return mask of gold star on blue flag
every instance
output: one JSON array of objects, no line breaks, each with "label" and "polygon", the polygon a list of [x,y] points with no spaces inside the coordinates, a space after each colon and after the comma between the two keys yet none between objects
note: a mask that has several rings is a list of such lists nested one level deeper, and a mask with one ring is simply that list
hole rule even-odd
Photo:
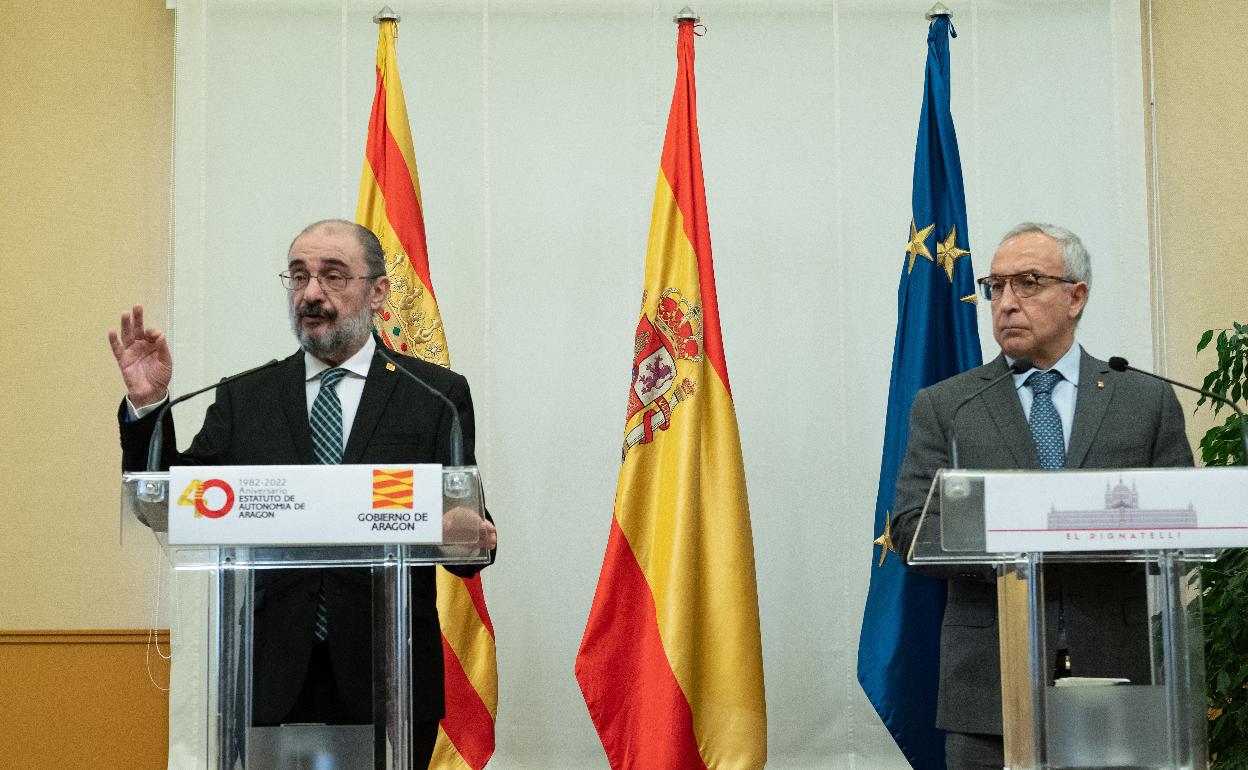
[{"label": "gold star on blue flag", "polygon": [[889,552],[897,553],[894,543],[891,537],[891,515],[886,514],[883,533],[872,542],[881,547],[878,566],[883,566],[886,557]]},{"label": "gold star on blue flag", "polygon": [[970,254],[969,250],[957,247],[957,228],[955,224],[944,241],[938,242],[937,249],[936,263],[944,268],[950,281],[953,282],[955,263],[958,258]]},{"label": "gold star on blue flag", "polygon": [[934,229],[934,225],[930,225],[920,230],[916,226],[913,218],[910,227],[911,232],[909,241],[906,247],[906,252],[909,256],[908,273],[913,271],[916,256],[922,256],[931,261],[932,255],[924,242]]}]

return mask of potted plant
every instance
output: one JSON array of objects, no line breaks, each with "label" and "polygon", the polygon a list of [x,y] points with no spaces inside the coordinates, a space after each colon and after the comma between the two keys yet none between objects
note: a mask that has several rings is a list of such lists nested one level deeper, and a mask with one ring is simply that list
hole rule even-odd
[{"label": "potted plant", "polygon": [[[1209,749],[1212,770],[1235,770],[1248,768],[1248,548],[1226,550],[1221,558],[1202,569],[1206,676],[1209,705]],[[1216,339],[1217,365],[1204,379],[1203,388],[1235,402],[1248,398],[1248,324],[1233,323],[1233,329],[1205,330],[1196,348],[1199,354]],[[1206,466],[1244,465],[1245,461],[1240,419],[1231,409],[1224,423],[1210,428],[1199,442],[1201,457]],[[1202,396],[1197,404],[1197,410],[1209,402],[1215,415],[1222,411],[1224,404]]]}]

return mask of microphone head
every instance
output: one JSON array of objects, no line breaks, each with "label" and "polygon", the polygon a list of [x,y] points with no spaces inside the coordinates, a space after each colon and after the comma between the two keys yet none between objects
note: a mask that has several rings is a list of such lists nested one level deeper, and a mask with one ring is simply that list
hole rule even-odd
[{"label": "microphone head", "polygon": [[1108,364],[1111,369],[1120,372],[1125,372],[1129,367],[1128,361],[1124,358],[1116,356],[1108,359]]},{"label": "microphone head", "polygon": [[1009,370],[1014,374],[1022,374],[1034,368],[1034,365],[1032,359],[1026,357],[1015,359]]}]

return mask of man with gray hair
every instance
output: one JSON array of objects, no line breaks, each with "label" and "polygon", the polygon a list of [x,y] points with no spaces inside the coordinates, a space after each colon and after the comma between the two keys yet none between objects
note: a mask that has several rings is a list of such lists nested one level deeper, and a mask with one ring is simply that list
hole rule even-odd
[{"label": "man with gray hair", "polygon": [[[981,470],[1191,466],[1193,460],[1179,403],[1170,387],[1141,375],[1112,371],[1106,362],[1092,357],[1076,343],[1076,328],[1088,300],[1091,278],[1089,255],[1076,234],[1054,225],[1024,223],[1007,232],[993,257],[989,275],[977,281],[991,306],[993,333],[1002,353],[990,362],[919,391],[911,409],[908,449],[899,473],[891,532],[898,553],[907,556],[935,472],[950,466],[949,437],[957,435],[960,466]],[[996,578],[992,569],[911,567],[948,581],[948,598],[941,631],[937,726],[945,731],[948,769],[1003,767],[1002,723]],[[1045,572],[1046,617],[1058,619],[1049,625],[1048,649],[1058,651],[1050,676],[1116,677],[1146,684],[1150,679],[1145,586],[1142,571],[1117,565],[1049,565]],[[1021,359],[1030,359],[1032,367],[970,397]]]}]

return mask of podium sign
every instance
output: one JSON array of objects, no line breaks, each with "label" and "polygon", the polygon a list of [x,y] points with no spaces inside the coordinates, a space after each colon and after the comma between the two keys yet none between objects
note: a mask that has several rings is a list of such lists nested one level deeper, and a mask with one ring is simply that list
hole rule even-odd
[{"label": "podium sign", "polygon": [[1248,468],[1223,468],[1215,469],[1137,469],[1109,471],[1025,472],[997,472],[983,479],[985,551],[998,553],[1027,552],[1125,551],[1220,548],[1248,546],[1248,521],[1243,514],[1244,500],[1248,499]]},{"label": "podium sign", "polygon": [[169,473],[169,543],[173,545],[351,545],[443,543],[443,473],[440,464],[390,464],[386,465],[337,465],[172,467]]}]

